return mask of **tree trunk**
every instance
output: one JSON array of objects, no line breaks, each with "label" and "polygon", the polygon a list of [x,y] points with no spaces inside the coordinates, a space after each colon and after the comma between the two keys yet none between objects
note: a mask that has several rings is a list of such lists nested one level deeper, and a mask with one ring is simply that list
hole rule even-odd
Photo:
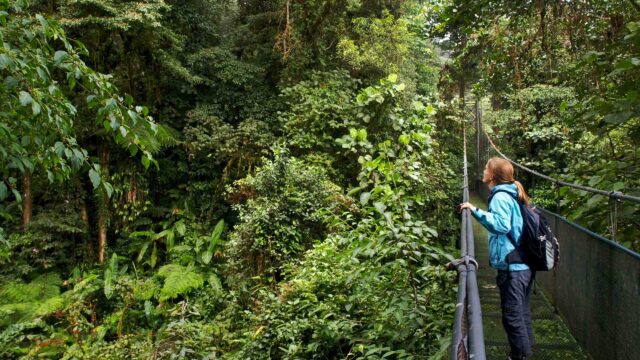
[{"label": "tree trunk", "polygon": [[81,218],[84,225],[87,229],[89,226],[89,222],[87,205],[83,198],[81,205]]},{"label": "tree trunk", "polygon": [[[105,259],[105,255],[107,239],[107,217],[102,212],[104,211],[100,208],[98,218],[98,260],[100,264],[103,264]],[[106,196],[105,194],[100,194],[100,197],[102,198]],[[104,201],[101,198],[101,202],[104,204]]]},{"label": "tree trunk", "polygon": [[465,76],[463,72],[465,72],[463,68],[459,81],[459,96],[462,102],[461,108],[464,112],[465,106],[465,102],[466,94],[465,90],[466,86]]},{"label": "tree trunk", "polygon": [[540,6],[540,17],[539,30],[541,33],[541,47],[544,52],[547,52],[546,32],[546,25],[545,20],[546,22],[545,16],[546,18],[547,5],[545,0],[542,0],[539,6]]},{"label": "tree trunk", "polygon": [[[98,189],[98,196],[99,200],[98,209],[98,260],[100,264],[103,264],[105,260],[106,247],[107,241],[107,235],[109,208],[108,210],[109,201],[108,197],[104,189]],[[109,151],[106,145],[102,150],[100,155],[101,163],[101,175],[104,176],[108,175]]]},{"label": "tree trunk", "polygon": [[91,239],[90,225],[89,214],[89,210],[87,202],[87,195],[82,180],[78,178],[76,184],[76,190],[80,196],[80,213],[85,232],[83,239],[86,245],[87,249],[87,255],[88,259],[95,259],[95,245]]},{"label": "tree trunk", "polygon": [[23,193],[22,194],[22,212],[23,210],[22,219],[22,227],[25,231],[31,220],[32,214],[32,202],[31,185],[31,181],[32,175],[30,171],[26,170],[23,175],[22,180]]}]

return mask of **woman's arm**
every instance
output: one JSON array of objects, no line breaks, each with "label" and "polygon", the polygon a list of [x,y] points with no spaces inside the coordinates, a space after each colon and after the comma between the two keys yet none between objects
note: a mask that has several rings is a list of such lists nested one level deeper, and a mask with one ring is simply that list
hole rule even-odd
[{"label": "woman's arm", "polygon": [[507,234],[511,229],[511,211],[508,200],[507,195],[500,194],[496,194],[491,203],[489,208],[489,212],[479,209],[472,204],[468,202],[461,204],[460,208],[463,209],[467,208],[471,210],[472,215],[489,231],[496,234]]}]

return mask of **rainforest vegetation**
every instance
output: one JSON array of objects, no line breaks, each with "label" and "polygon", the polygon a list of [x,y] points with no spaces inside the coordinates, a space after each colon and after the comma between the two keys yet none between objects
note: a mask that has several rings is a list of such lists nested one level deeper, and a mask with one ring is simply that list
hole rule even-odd
[{"label": "rainforest vegetation", "polygon": [[[506,154],[540,172],[602,189],[640,196],[640,6],[633,0],[595,1],[313,0],[0,0],[0,358],[103,359],[439,359],[447,356],[455,304],[456,274],[446,271],[446,264],[455,258],[459,226],[454,209],[462,194],[462,124],[472,136],[473,126],[462,100],[479,99],[486,130]],[[535,202],[636,250],[640,249],[640,209],[628,204],[611,204],[606,197],[560,188],[522,175]]]}]

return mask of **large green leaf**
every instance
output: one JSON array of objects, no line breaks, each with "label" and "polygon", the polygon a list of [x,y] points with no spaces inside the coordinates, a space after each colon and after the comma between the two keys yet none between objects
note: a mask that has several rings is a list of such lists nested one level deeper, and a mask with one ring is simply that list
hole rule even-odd
[{"label": "large green leaf", "polygon": [[111,258],[107,267],[104,273],[104,293],[108,300],[113,294],[115,284],[117,280],[118,274],[118,263],[117,254],[114,253]]},{"label": "large green leaf", "polygon": [[89,177],[94,188],[95,190],[100,185],[101,179],[100,175],[96,170],[92,169],[90,169],[89,172]]},{"label": "large green leaf", "polygon": [[211,235],[209,240],[209,244],[207,249],[202,255],[202,262],[205,264],[209,264],[212,258],[216,245],[220,242],[220,237],[224,228],[224,220],[221,219],[216,225]]},{"label": "large green leaf", "polygon": [[22,106],[26,106],[32,103],[33,101],[32,95],[25,91],[20,91],[19,95],[19,99],[20,103]]}]

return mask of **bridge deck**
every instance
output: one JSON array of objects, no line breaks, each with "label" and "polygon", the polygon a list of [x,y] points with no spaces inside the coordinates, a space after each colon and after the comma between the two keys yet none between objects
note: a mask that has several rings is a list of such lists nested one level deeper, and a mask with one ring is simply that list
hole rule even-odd
[{"label": "bridge deck", "polygon": [[[478,279],[482,311],[487,360],[503,360],[507,358],[509,348],[506,336],[501,323],[501,316],[499,292],[495,283],[496,271],[488,266],[488,244],[487,231],[474,219],[474,235],[476,250],[476,258],[479,263]],[[551,304],[545,297],[541,288],[535,287],[532,296],[532,316],[535,339],[534,354],[530,359],[548,360],[555,359],[561,360],[590,359],[577,343],[564,323]],[[472,203],[477,206],[486,209],[484,202],[477,195],[472,194]]]}]

